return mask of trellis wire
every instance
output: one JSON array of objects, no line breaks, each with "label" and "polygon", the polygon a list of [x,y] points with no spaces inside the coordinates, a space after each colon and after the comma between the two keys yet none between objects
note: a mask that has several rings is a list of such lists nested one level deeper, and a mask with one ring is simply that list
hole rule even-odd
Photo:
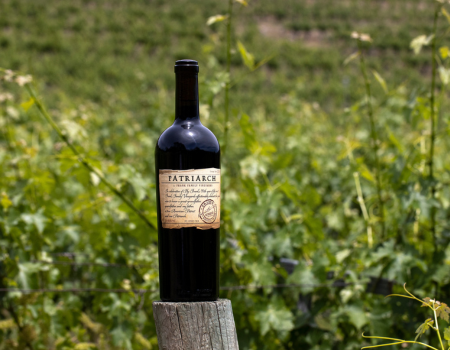
[{"label": "trellis wire", "polygon": [[[48,288],[32,289],[10,288],[0,288],[0,292],[36,293],[81,293],[85,292],[90,293],[132,293],[139,294],[156,292],[155,290],[139,289],[123,289],[95,288]],[[352,285],[365,285],[365,283],[346,282],[342,280],[337,280],[330,283],[308,284],[284,284],[262,285],[247,285],[225,286],[220,287],[220,290],[225,291],[251,290],[289,288],[321,288],[325,287],[336,288],[341,288]],[[134,264],[112,263],[81,262],[69,261],[53,261],[33,260],[30,262],[54,265],[81,266],[119,267],[126,267],[131,268],[135,267],[139,268],[146,267],[153,267],[149,264]],[[86,255],[88,254],[78,253],[64,252],[62,253],[55,253],[52,255],[63,256],[73,258],[79,255]]]},{"label": "trellis wire", "polygon": [[[31,289],[9,288],[0,288],[0,292],[38,293],[63,293],[67,292],[78,293],[85,292],[108,293],[129,293],[131,292],[137,294],[157,292],[155,290],[141,289],[118,289],[96,288],[70,288],[56,289],[58,288],[50,289]],[[312,284],[285,284],[263,285],[248,285],[226,286],[220,287],[220,290],[227,291],[232,291],[252,289],[293,288],[320,288],[325,287],[340,288],[352,285],[363,285],[366,283],[349,283],[341,281],[337,281],[332,283]]]},{"label": "trellis wire", "polygon": [[132,264],[110,263],[100,263],[84,262],[62,261],[49,261],[35,260],[31,260],[31,262],[35,263],[39,263],[53,265],[58,265],[79,266],[91,266],[112,267],[130,267],[128,268],[136,267],[140,268],[145,267],[151,267],[154,265],[148,264]]}]

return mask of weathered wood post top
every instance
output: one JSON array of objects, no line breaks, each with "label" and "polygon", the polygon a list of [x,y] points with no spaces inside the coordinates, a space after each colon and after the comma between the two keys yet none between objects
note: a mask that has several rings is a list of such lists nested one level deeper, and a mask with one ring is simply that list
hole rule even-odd
[{"label": "weathered wood post top", "polygon": [[153,310],[156,327],[159,348],[165,350],[239,350],[235,324],[230,300],[224,299],[220,299],[214,302],[165,302],[161,301],[153,302]]}]

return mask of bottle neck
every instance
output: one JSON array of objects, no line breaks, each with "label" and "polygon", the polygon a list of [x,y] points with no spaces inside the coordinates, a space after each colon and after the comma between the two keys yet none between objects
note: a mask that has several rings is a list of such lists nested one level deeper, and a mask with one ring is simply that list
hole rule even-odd
[{"label": "bottle neck", "polygon": [[176,73],[176,90],[175,113],[175,118],[180,120],[193,119],[199,119],[199,106],[198,83],[198,73],[190,71],[180,71]]}]

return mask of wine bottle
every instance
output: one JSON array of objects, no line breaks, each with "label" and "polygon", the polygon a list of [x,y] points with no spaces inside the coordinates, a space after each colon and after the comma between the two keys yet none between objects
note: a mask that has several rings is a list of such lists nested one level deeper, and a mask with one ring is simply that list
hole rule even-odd
[{"label": "wine bottle", "polygon": [[175,119],[174,124],[163,132],[157,142],[155,154],[157,194],[160,295],[162,301],[217,301],[219,288],[220,185],[220,147],[215,135],[200,122],[199,114],[198,75],[199,67],[196,60],[177,60],[174,67],[176,78]]}]

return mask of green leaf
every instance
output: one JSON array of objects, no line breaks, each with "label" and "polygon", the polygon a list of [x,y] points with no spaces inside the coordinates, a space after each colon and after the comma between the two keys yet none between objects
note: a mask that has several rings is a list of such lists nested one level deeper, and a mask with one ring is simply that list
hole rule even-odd
[{"label": "green leaf", "polygon": [[277,149],[272,143],[265,141],[263,141],[261,146],[259,150],[259,154],[263,155],[261,156],[266,156],[274,153],[278,150]]},{"label": "green leaf", "polygon": [[282,300],[273,297],[271,301],[267,303],[266,308],[260,311],[255,313],[255,319],[259,321],[260,325],[260,330],[262,337],[271,329],[278,332],[286,332],[291,331],[294,327],[293,319],[293,315],[288,308],[287,309]]},{"label": "green leaf", "polygon": [[91,181],[94,186],[98,186],[100,184],[101,180],[99,176],[95,173],[94,172],[90,172],[90,177]]},{"label": "green leaf", "polygon": [[432,306],[431,298],[427,297],[422,299],[424,300],[424,302],[421,306],[421,307],[425,307]]},{"label": "green leaf", "polygon": [[325,313],[319,314],[314,317],[314,320],[318,328],[323,330],[331,332],[335,332],[336,330],[333,324],[330,319],[329,314],[328,316],[326,312]]},{"label": "green leaf", "polygon": [[389,139],[392,143],[397,149],[400,153],[404,153],[404,148],[402,144],[395,135],[390,129],[391,128],[387,127],[386,130],[388,134]]},{"label": "green leaf", "polygon": [[3,330],[17,328],[17,326],[13,319],[7,319],[5,320],[0,320],[0,329]]},{"label": "green leaf", "polygon": [[87,133],[83,126],[78,123],[71,120],[65,119],[67,120],[63,120],[60,122],[61,128],[63,133],[68,136],[71,140],[75,140],[80,141],[86,138],[87,137]]},{"label": "green leaf", "polygon": [[145,349],[152,349],[152,345],[151,344],[141,333],[137,332],[135,334],[135,340]]},{"label": "green leaf", "polygon": [[132,185],[138,200],[142,200],[146,197],[147,193],[147,189],[149,188],[150,182],[142,177],[141,174],[137,173],[133,178],[128,179],[128,182]]},{"label": "green leaf", "polygon": [[446,327],[448,328],[445,328],[444,333],[444,339],[448,341],[448,345],[450,346],[450,327]]},{"label": "green leaf", "polygon": [[95,334],[99,334],[101,332],[102,328],[102,324],[94,322],[86,313],[82,312],[79,319],[81,323]]},{"label": "green leaf", "polygon": [[361,173],[361,176],[367,180],[371,181],[371,182],[375,183],[375,178],[374,176],[369,169],[366,164],[361,164],[359,168],[359,172]]},{"label": "green leaf", "polygon": [[322,198],[321,196],[314,187],[310,186],[308,186],[302,191],[301,198],[308,206],[314,209],[322,203]]},{"label": "green leaf", "polygon": [[450,340],[450,327],[447,327],[444,331],[444,339],[446,340]]},{"label": "green leaf", "polygon": [[345,67],[345,65],[346,65],[355,59],[359,57],[360,53],[358,50],[357,52],[355,52],[347,57],[344,61],[343,63]]},{"label": "green leaf", "polygon": [[43,215],[42,214],[42,210],[41,210],[36,213],[32,214],[28,214],[28,213],[21,214],[21,218],[23,222],[30,225],[34,225],[40,234],[41,233],[42,233],[45,227],[46,223],[48,219]]},{"label": "green leaf", "polygon": [[75,345],[74,349],[77,350],[88,350],[96,347],[97,346],[93,343],[88,343],[82,342],[84,343],[79,343]]},{"label": "green leaf", "polygon": [[244,143],[246,148],[253,153],[254,153],[259,149],[259,145],[257,141],[256,134],[253,127],[252,123],[250,121],[250,117],[246,114],[244,113],[241,117],[239,121],[239,124],[241,128],[244,138]]},{"label": "green leaf", "polygon": [[415,339],[416,342],[418,338],[419,339],[422,334],[425,334],[426,331],[433,325],[434,321],[433,322],[431,318],[428,318],[425,322],[418,327],[415,333],[417,333],[417,335]]},{"label": "green leaf", "polygon": [[421,53],[420,52],[423,46],[425,46],[429,45],[431,41],[434,37],[434,35],[430,35],[428,36],[424,35],[420,35],[412,40],[410,44],[410,46],[414,51],[415,54]]},{"label": "green leaf", "polygon": [[382,77],[377,71],[373,70],[372,71],[372,72],[375,78],[381,86],[386,94],[389,92],[387,85],[385,81]]},{"label": "green leaf", "polygon": [[436,316],[446,321],[447,322],[449,322],[449,318],[450,308],[444,303],[440,303],[440,305],[436,310]]},{"label": "green leaf", "polygon": [[261,260],[255,262],[248,265],[248,267],[251,272],[253,279],[255,285],[272,285],[275,281],[275,276],[272,270],[272,265],[268,262],[264,260],[260,259]]},{"label": "green leaf", "polygon": [[21,106],[25,111],[26,112],[34,105],[35,101],[33,98],[30,98],[28,101],[21,103]]},{"label": "green leaf", "polygon": [[79,167],[79,163],[78,159],[68,147],[62,150],[58,157],[59,160],[60,170],[63,174],[64,173],[68,172],[70,169]]},{"label": "green leaf", "polygon": [[23,263],[19,263],[18,265],[19,271],[17,278],[18,280],[24,288],[28,289],[32,280],[32,275],[37,273],[40,271],[44,271],[48,269],[49,265],[43,265],[40,263],[36,263],[27,262]]},{"label": "green leaf", "polygon": [[60,233],[62,237],[66,238],[76,243],[79,242],[80,238],[80,236],[79,227],[74,225],[75,226],[66,226],[62,228],[59,232]]},{"label": "green leaf", "polygon": [[250,70],[254,70],[255,64],[255,60],[253,55],[247,51],[243,44],[239,41],[237,43],[238,49],[240,53],[244,63]]},{"label": "green leaf", "polygon": [[150,181],[143,178],[141,174],[137,172],[135,168],[128,164],[123,164],[125,165],[120,165],[119,170],[119,174],[121,179],[127,182],[132,186],[137,198],[140,200],[143,200],[147,194],[147,190],[150,185]]},{"label": "green leaf", "polygon": [[39,191],[39,193],[50,194],[55,184],[55,180],[48,171],[35,170],[29,180],[25,188],[27,190],[31,192]]},{"label": "green leaf", "polygon": [[268,165],[264,157],[259,156],[255,151],[255,154],[250,155],[239,162],[241,170],[242,177],[246,178],[247,177],[254,179],[258,176],[262,174],[267,174],[268,170]]},{"label": "green leaf", "polygon": [[228,15],[217,15],[209,17],[206,23],[209,26],[217,22],[220,22],[226,20],[228,17]]},{"label": "green leaf", "polygon": [[351,323],[359,330],[360,329],[366,324],[368,323],[368,319],[363,309],[357,306],[353,305],[352,306],[348,306],[345,310],[345,312],[349,318]]},{"label": "green leaf", "polygon": [[336,260],[339,264],[343,262],[351,253],[351,250],[349,249],[345,249],[336,253]]},{"label": "green leaf", "polygon": [[299,263],[295,268],[293,272],[286,281],[287,283],[298,284],[303,285],[300,289],[302,293],[306,294],[311,292],[314,290],[314,286],[320,282],[315,276],[311,270],[311,268],[307,266],[303,263]]},{"label": "green leaf", "polygon": [[12,106],[7,106],[6,111],[8,116],[15,120],[19,120],[18,119],[20,115],[20,114],[18,110]]},{"label": "green leaf", "polygon": [[297,186],[293,185],[286,180],[283,184],[279,187],[288,198],[298,206],[300,205],[301,195]]},{"label": "green leaf", "polygon": [[4,211],[7,211],[10,206],[12,206],[13,203],[12,202],[9,198],[6,193],[3,192],[1,195],[0,203],[3,208]]},{"label": "green leaf", "polygon": [[130,340],[132,337],[132,335],[129,328],[123,328],[119,326],[111,331],[111,335],[113,340],[113,344],[120,348],[121,349],[132,349]]},{"label": "green leaf", "polygon": [[439,315],[439,317],[447,322],[449,322],[449,316],[448,312],[444,311],[441,311]]},{"label": "green leaf", "polygon": [[224,89],[226,85],[229,81],[229,74],[226,72],[219,72],[215,74],[213,78],[206,82],[206,85],[211,94],[211,96],[213,96],[217,94]]},{"label": "green leaf", "polygon": [[269,235],[265,238],[264,243],[267,252],[279,256],[291,256],[293,247],[292,248],[292,243],[291,236],[289,230],[285,229],[282,229],[273,235]]}]

